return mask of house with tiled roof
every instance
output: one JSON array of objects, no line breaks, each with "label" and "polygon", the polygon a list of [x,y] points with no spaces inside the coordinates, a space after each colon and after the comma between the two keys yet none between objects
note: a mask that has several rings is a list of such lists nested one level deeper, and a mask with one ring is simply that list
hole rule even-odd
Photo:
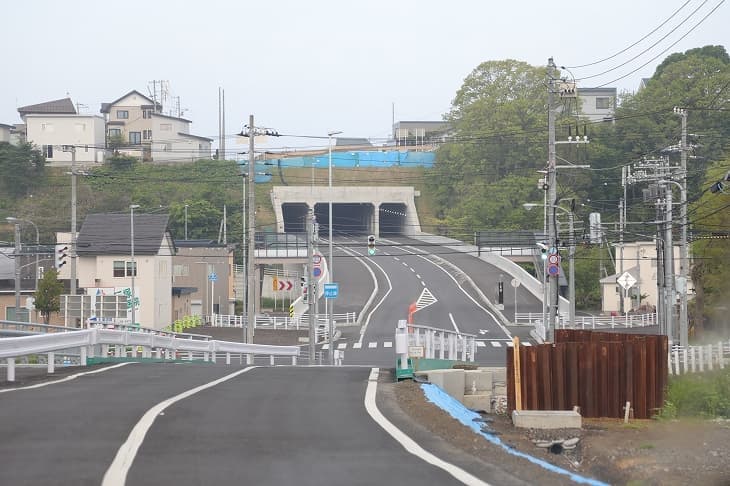
[{"label": "house with tiled roof", "polygon": [[[143,327],[161,329],[171,324],[173,313],[172,269],[175,250],[174,241],[167,227],[169,216],[165,214],[135,214],[133,232],[130,213],[113,213],[109,214],[91,214],[86,217],[77,237],[77,271],[78,287],[84,289],[85,295],[127,295],[128,305],[127,320],[132,318],[132,301],[135,306],[135,320]],[[68,270],[64,268],[61,278],[69,278]],[[132,234],[134,234],[134,252],[132,252]]]},{"label": "house with tiled roof", "polygon": [[74,164],[81,166],[99,164],[103,162],[105,153],[104,126],[104,120],[100,116],[77,113],[76,108],[70,97],[41,103],[19,107],[18,112],[23,122],[21,126],[21,135],[23,139],[35,145],[41,149],[46,158],[47,164],[51,166],[68,166]]}]

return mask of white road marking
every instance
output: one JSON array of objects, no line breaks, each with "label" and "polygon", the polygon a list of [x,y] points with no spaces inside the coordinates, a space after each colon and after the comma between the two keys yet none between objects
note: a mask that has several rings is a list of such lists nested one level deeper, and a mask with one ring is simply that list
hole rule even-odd
[{"label": "white road marking", "polygon": [[376,348],[377,346],[377,342],[369,342],[368,344],[368,348]]},{"label": "white road marking", "polygon": [[424,288],[421,293],[416,302],[416,307],[417,311],[421,310],[426,307],[435,303],[438,301],[428,289],[429,288]]},{"label": "white road marking", "polygon": [[341,350],[344,349],[346,349],[347,345],[347,343],[340,343],[337,348]]},{"label": "white road marking", "polygon": [[418,274],[416,274],[416,277],[419,279],[423,278]]},{"label": "white road marking", "polygon": [[329,348],[329,343],[327,343],[323,345],[322,348],[324,350],[328,350]]},{"label": "white road marking", "polygon": [[450,313],[449,312],[449,317],[454,328],[458,335],[459,333],[460,335],[460,331],[458,327],[457,326],[452,314]]},{"label": "white road marking", "polygon": [[155,419],[168,407],[173,404],[206,389],[236,377],[256,367],[250,366],[184,392],[161,402],[149,409],[142,417],[133,428],[124,444],[120,447],[114,459],[103,477],[102,486],[125,486],[126,477],[133,463],[137,452],[142,444],[147,433],[153,424]]},{"label": "white road marking", "polygon": [[500,342],[496,341],[491,341],[491,345],[494,347],[500,347],[502,346]]},{"label": "white road marking", "polygon": [[360,349],[362,347],[362,343],[361,342],[357,342],[353,344],[353,348],[356,349]]},{"label": "white road marking", "polygon": [[403,265],[407,267],[409,265],[405,262],[402,262]]},{"label": "white road marking", "polygon": [[11,392],[11,391],[32,389],[44,387],[48,385],[60,383],[73,380],[81,376],[105,372],[105,371],[131,364],[135,362],[126,362],[90,371],[76,373],[60,379],[22,387],[4,389],[0,389],[0,393]]},{"label": "white road marking", "polygon": [[383,343],[383,347],[386,348],[392,348],[392,342],[388,341],[387,341]]},{"label": "white road marking", "polygon": [[411,272],[415,273],[415,269],[413,267],[409,267],[411,271]]},{"label": "white road marking", "polygon": [[529,342],[525,341],[525,342],[520,343],[525,346],[531,346],[533,345]]},{"label": "white road marking", "polygon": [[425,450],[412,439],[391,423],[379,410],[376,403],[377,383],[379,372],[379,368],[373,368],[368,379],[364,402],[365,407],[371,418],[410,453],[426,462],[435,466],[445,471],[464,484],[471,486],[490,486],[490,485],[460,468],[439,458]]},{"label": "white road marking", "polygon": [[401,260],[397,257],[395,257],[393,258],[397,261],[399,261]]},{"label": "white road marking", "polygon": [[486,347],[486,344],[482,341],[476,341],[477,348],[478,347]]},{"label": "white road marking", "polygon": [[422,279],[421,283],[423,287],[424,286],[425,288],[425,284],[426,285],[424,281]]}]

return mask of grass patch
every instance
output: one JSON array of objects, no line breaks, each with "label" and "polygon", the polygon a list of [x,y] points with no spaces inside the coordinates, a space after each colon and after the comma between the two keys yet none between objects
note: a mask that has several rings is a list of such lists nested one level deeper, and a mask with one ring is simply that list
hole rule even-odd
[{"label": "grass patch", "polygon": [[641,444],[639,447],[640,450],[651,450],[655,448],[655,445],[650,443],[644,443],[646,444]]},{"label": "grass patch", "polygon": [[726,368],[709,372],[688,374],[675,377],[670,377],[665,404],[660,414],[660,418],[698,417],[707,418],[723,417],[730,418],[730,368]]}]

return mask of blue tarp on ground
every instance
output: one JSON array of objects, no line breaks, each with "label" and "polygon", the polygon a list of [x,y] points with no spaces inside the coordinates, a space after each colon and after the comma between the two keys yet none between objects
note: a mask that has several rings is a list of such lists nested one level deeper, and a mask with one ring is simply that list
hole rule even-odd
[{"label": "blue tarp on ground", "polygon": [[[435,152],[421,152],[391,150],[387,151],[362,151],[332,152],[332,167],[343,168],[355,168],[362,167],[366,168],[409,167],[432,167],[435,159]],[[318,156],[296,157],[272,160],[275,166],[281,163],[281,167],[318,168],[328,168],[329,161],[328,154]]]}]

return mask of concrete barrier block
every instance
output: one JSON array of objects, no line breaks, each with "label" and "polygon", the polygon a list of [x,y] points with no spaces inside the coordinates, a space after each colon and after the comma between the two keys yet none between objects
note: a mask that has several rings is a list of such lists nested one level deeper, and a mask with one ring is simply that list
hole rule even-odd
[{"label": "concrete barrier block", "polygon": [[480,411],[484,411],[489,413],[491,410],[491,400],[492,396],[490,392],[486,394],[465,394],[462,402],[465,407],[471,410]]},{"label": "concrete barrier block", "polygon": [[506,367],[479,367],[479,370],[489,371],[492,375],[492,379],[494,383],[506,383]]},{"label": "concrete barrier block", "polygon": [[473,388],[476,387],[476,390],[480,392],[492,392],[492,373],[488,371],[478,370],[465,370],[465,393],[467,394],[472,393]]},{"label": "concrete barrier block", "polygon": [[459,401],[463,403],[464,391],[464,369],[445,369],[443,370],[432,370],[428,372],[428,379],[431,383],[439,386],[448,394]]},{"label": "concrete barrier block", "polygon": [[554,410],[542,411],[544,410],[522,410],[520,411],[514,410],[512,414],[512,420],[515,427],[525,428],[544,429],[575,428],[582,428],[582,418],[580,414],[574,411]]}]

